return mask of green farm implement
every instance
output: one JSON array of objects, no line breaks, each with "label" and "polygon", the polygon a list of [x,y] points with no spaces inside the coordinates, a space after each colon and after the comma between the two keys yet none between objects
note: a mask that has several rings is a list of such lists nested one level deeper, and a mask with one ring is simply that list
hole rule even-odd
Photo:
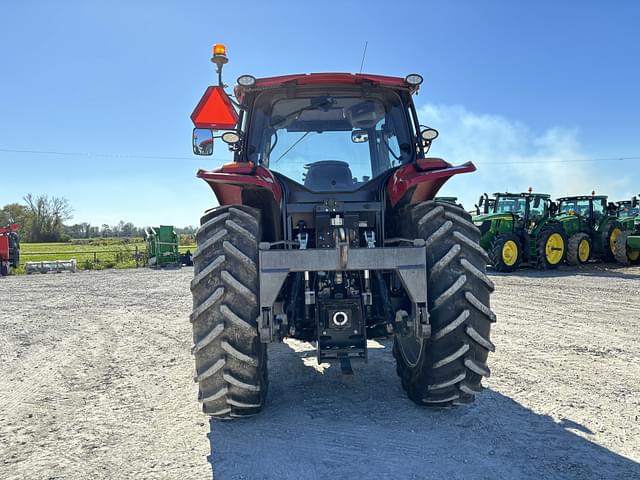
[{"label": "green farm implement", "polygon": [[155,268],[174,267],[181,267],[181,257],[179,251],[179,244],[177,236],[173,226],[163,226],[157,227],[150,227],[145,230],[145,237],[147,248],[148,265]]},{"label": "green farm implement", "polygon": [[555,219],[560,222],[569,241],[567,256],[567,262],[572,265],[584,264],[591,258],[597,258],[607,261],[615,261],[616,245],[623,232],[623,227],[615,214],[615,208],[607,203],[607,196],[591,194],[593,195],[565,197],[558,199],[558,214]]},{"label": "green farm implement", "polygon": [[493,200],[483,195],[478,205],[478,209],[484,206],[487,213],[477,215],[472,219],[481,232],[480,244],[487,251],[492,264],[496,270],[503,272],[515,271],[524,261],[541,269],[549,269],[557,267],[564,260],[566,252],[566,238],[561,225],[552,216],[555,207],[548,194],[528,193],[496,193]]}]

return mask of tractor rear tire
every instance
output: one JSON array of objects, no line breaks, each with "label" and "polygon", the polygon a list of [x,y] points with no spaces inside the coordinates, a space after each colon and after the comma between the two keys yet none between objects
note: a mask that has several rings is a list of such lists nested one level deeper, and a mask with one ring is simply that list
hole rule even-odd
[{"label": "tractor rear tire", "polygon": [[482,391],[481,379],[490,375],[487,360],[489,352],[496,350],[490,339],[491,324],[497,320],[489,305],[489,298],[495,284],[485,275],[488,256],[479,244],[480,232],[473,224],[467,212],[453,204],[436,201],[427,201],[407,208],[401,216],[400,234],[405,238],[425,238],[427,250],[428,309],[432,331],[430,338],[419,340],[414,336],[410,338],[418,343],[411,359],[406,346],[407,337],[403,337],[400,333],[395,333],[393,351],[402,385],[411,400],[420,405],[440,407],[473,402],[475,394]]},{"label": "tractor rear tire", "polygon": [[570,265],[576,266],[587,263],[591,256],[592,248],[590,237],[585,233],[576,233],[569,238],[566,261]]},{"label": "tractor rear tire", "polygon": [[[494,238],[488,253],[491,265],[499,272],[513,272],[519,268],[523,259],[523,253],[522,244],[518,236],[513,233],[504,233]],[[515,249],[515,260],[512,256]]]},{"label": "tractor rear tire", "polygon": [[196,370],[194,379],[199,385],[199,400],[205,413],[213,417],[225,419],[252,416],[263,408],[268,388],[266,344],[260,342],[257,329],[258,307],[258,244],[261,238],[260,211],[249,207],[236,205],[216,208],[207,212],[201,219],[201,225],[196,235],[198,249],[193,257],[194,278],[190,285],[193,296],[193,312],[190,317],[193,328],[193,353],[195,357]]},{"label": "tractor rear tire", "polygon": [[548,224],[542,228],[537,237],[536,242],[537,268],[544,270],[557,268],[565,259],[567,252],[567,242],[565,233],[561,225],[557,224]]},{"label": "tractor rear tire", "polygon": [[618,239],[623,232],[623,229],[621,223],[617,221],[611,221],[604,229],[601,236],[602,248],[602,255],[604,260],[608,262],[616,262],[616,245]]},{"label": "tractor rear tire", "polygon": [[620,235],[617,240],[616,245],[616,253],[615,257],[618,263],[625,265],[634,265],[640,263],[640,251],[629,252],[627,248],[627,240],[630,235],[633,235],[633,233],[628,231],[623,231]]}]

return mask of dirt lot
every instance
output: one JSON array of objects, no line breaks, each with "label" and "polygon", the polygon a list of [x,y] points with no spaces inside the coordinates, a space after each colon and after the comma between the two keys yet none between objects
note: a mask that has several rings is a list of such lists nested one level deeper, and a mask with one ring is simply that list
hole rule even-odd
[{"label": "dirt lot", "polygon": [[640,477],[640,268],[612,269],[589,267],[579,271],[565,270],[547,275],[527,270],[512,276],[493,275],[497,289],[492,301],[498,318],[492,338],[498,349],[489,362],[493,373],[477,403],[471,407],[434,411],[420,409],[406,399],[396,377],[388,342],[372,342],[369,365],[354,365],[355,376],[343,376],[336,367],[317,366],[311,345],[294,342],[270,347],[270,395],[267,407],[261,416],[239,422],[210,423],[199,411],[190,355],[189,288],[192,270],[156,272],[144,269],[0,278],[0,479],[54,479],[207,478],[226,479],[376,478],[473,478],[628,479]]}]

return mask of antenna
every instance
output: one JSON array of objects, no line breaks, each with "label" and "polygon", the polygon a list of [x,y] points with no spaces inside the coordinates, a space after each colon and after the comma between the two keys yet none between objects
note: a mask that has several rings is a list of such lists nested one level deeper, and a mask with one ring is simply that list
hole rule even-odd
[{"label": "antenna", "polygon": [[362,71],[364,64],[365,61],[367,48],[368,44],[368,39],[365,43],[362,58],[360,69],[359,73],[362,73]]}]

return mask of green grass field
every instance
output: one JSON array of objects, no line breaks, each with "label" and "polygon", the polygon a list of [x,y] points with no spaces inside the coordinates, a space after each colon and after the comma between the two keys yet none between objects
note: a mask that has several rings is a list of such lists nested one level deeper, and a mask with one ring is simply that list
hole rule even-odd
[{"label": "green grass field", "polygon": [[[24,269],[23,264],[30,261],[63,260],[75,259],[79,269],[130,268],[136,267],[136,248],[139,255],[138,265],[142,265],[144,261],[144,255],[146,251],[146,245],[143,239],[96,239],[85,241],[77,241],[65,243],[20,243],[20,260],[21,266],[16,273],[22,273]],[[188,250],[195,253],[195,245],[182,245],[178,248],[182,254]]]}]

